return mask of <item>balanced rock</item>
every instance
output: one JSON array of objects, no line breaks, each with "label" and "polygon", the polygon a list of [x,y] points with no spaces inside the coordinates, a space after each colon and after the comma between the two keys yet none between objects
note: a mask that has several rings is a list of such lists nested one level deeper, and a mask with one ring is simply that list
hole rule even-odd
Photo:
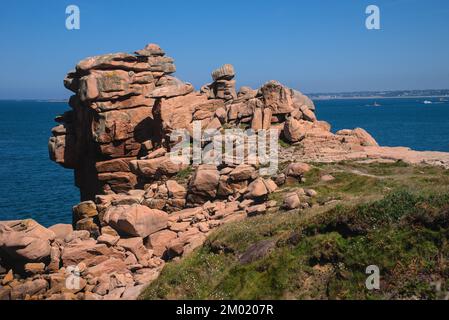
[{"label": "balanced rock", "polygon": [[204,87],[203,91],[210,97],[208,98],[222,99],[226,101],[237,100],[237,95],[235,87],[235,80],[233,80],[235,73],[234,68],[231,64],[226,64],[221,67],[213,71],[212,74],[213,83],[209,85]]},{"label": "balanced rock", "polygon": [[227,80],[231,80],[235,75],[234,67],[230,64],[226,64],[221,67],[217,69],[212,72],[212,77],[214,81],[226,79]]}]

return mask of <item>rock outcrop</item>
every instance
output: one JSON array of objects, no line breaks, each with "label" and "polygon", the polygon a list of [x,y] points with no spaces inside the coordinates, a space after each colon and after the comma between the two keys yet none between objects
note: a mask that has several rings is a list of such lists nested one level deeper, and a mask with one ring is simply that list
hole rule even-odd
[{"label": "rock outcrop", "polygon": [[[145,285],[157,278],[166,261],[186,255],[201,245],[212,231],[223,224],[258,215],[278,211],[280,207],[290,210],[305,208],[309,205],[306,198],[317,196],[314,190],[299,190],[290,192],[281,204],[271,199],[283,183],[302,181],[311,167],[306,163],[290,163],[295,160],[329,161],[333,159],[362,158],[386,151],[363,129],[342,130],[333,135],[329,123],[316,120],[314,103],[306,96],[275,81],[269,81],[256,91],[248,87],[235,88],[235,71],[232,65],[226,64],[212,72],[212,82],[195,91],[192,85],[174,77],[174,61],[157,45],[151,44],[133,54],[120,53],[88,58],[80,62],[64,81],[65,87],[74,92],[69,103],[71,110],[56,118],[60,125],[54,128],[49,143],[50,159],[75,172],[75,183],[79,187],[82,202],[73,207],[73,224],[44,228],[32,220],[0,222],[0,271],[4,269],[0,291],[0,299],[135,299]],[[169,135],[180,128],[192,132],[195,121],[201,121],[201,128],[219,131],[226,128],[277,129],[277,133],[285,142],[295,146],[281,151],[281,161],[289,163],[283,171],[271,177],[260,176],[260,162],[237,163],[235,154],[226,154],[226,163],[193,165],[179,161],[168,155],[174,147]],[[68,280],[76,280],[76,286],[68,285]],[[208,141],[201,141],[204,150],[208,147]],[[239,140],[237,136],[232,136],[233,143]]]},{"label": "rock outcrop", "polygon": [[[50,159],[75,172],[75,183],[79,187],[82,202],[73,208],[73,226],[57,225],[42,233],[52,237],[39,236],[38,247],[33,256],[28,249],[28,239],[14,231],[10,222],[3,226],[1,246],[2,251],[15,258],[8,266],[21,271],[24,263],[44,262],[44,266],[27,266],[26,270],[49,274],[50,283],[37,286],[39,290],[29,289],[28,295],[52,299],[65,298],[103,299],[127,297],[138,291],[139,286],[155,279],[164,261],[189,253],[203,242],[211,231],[224,223],[276,210],[276,201],[268,201],[271,194],[288,179],[300,179],[309,168],[304,163],[290,166],[274,180],[259,176],[259,164],[238,163],[233,153],[225,155],[227,163],[218,165],[205,164],[194,167],[183,182],[176,176],[192,167],[187,163],[176,161],[169,154],[173,146],[170,134],[179,129],[185,129],[192,134],[194,121],[201,121],[201,129],[220,130],[224,128],[277,129],[279,136],[290,143],[301,143],[309,138],[331,140],[339,144],[349,143],[355,148],[376,145],[375,141],[362,129],[342,131],[333,136],[329,124],[316,120],[314,103],[300,92],[288,88],[276,81],[269,81],[259,89],[244,87],[237,91],[235,85],[236,73],[232,65],[226,64],[212,72],[212,82],[195,91],[192,85],[171,76],[176,70],[173,60],[157,45],[150,44],[133,54],[121,53],[92,57],[81,61],[66,77],[63,84],[74,93],[69,102],[71,110],[56,118],[60,124],[53,129],[49,144]],[[82,278],[86,283],[81,290],[68,292],[58,287],[63,269],[75,266],[80,267]],[[295,208],[300,204],[292,198],[286,207]],[[35,288],[30,283],[25,288]]]},{"label": "rock outcrop", "polygon": [[68,74],[64,82],[65,87],[76,93],[71,98],[69,104],[72,109],[56,119],[61,124],[53,130],[53,136],[49,142],[50,158],[63,166],[75,170],[76,184],[81,190],[81,200],[93,200],[97,194],[129,191],[138,184],[138,177],[131,171],[129,163],[147,150],[151,150],[160,143],[160,123],[154,119],[153,108],[156,101],[173,97],[185,95],[193,91],[193,87],[171,76],[176,69],[171,58],[166,56],[162,49],[152,44],[133,54],[118,53],[88,58],[80,62],[73,71]]},{"label": "rock outcrop", "polygon": [[[172,58],[166,56],[164,51],[157,45],[151,44],[133,54],[120,53],[88,58],[78,63],[75,69],[68,74],[64,82],[65,86],[74,93],[69,102],[71,110],[56,118],[60,125],[54,128],[49,143],[50,158],[65,167],[75,169],[75,183],[80,189],[81,201],[94,200],[96,195],[121,193],[138,188],[143,189],[145,185],[165,176],[172,176],[186,167],[170,163],[164,156],[170,149],[169,134],[178,128],[192,131],[192,121],[202,121],[202,129],[220,129],[225,125],[246,126],[256,130],[261,129],[278,128],[292,142],[301,140],[308,129],[315,127],[325,135],[329,126],[316,124],[313,102],[299,92],[288,88],[275,81],[270,81],[257,91],[243,86],[237,94],[235,87],[235,71],[232,65],[226,64],[212,72],[213,83],[203,86],[200,92],[195,92],[193,86],[172,76],[176,69]],[[302,121],[302,128],[298,128],[297,121]]]}]

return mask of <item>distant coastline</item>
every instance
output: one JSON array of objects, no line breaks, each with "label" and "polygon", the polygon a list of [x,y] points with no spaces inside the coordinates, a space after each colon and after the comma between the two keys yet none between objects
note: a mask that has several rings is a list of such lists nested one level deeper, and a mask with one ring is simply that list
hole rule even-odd
[{"label": "distant coastline", "polygon": [[309,95],[313,101],[314,100],[360,100],[367,99],[365,100],[380,99],[424,99],[429,98],[427,99],[436,98],[445,98],[449,99],[449,95],[431,96],[432,95],[420,96],[355,96],[351,97],[339,96],[325,97],[327,96],[317,96]]},{"label": "distant coastline", "polygon": [[337,92],[335,93],[331,92],[309,93],[307,94],[311,99],[316,100],[327,100],[350,99],[406,99],[410,98],[411,99],[416,98],[420,99],[425,98],[449,98],[449,89],[427,89],[423,90],[402,90],[380,91],[366,91],[344,92]]},{"label": "distant coastline", "polygon": [[[427,89],[423,90],[402,90],[380,91],[365,91],[343,92],[329,92],[307,93],[305,94],[313,100],[348,100],[365,99],[369,100],[376,99],[433,99],[449,99],[449,89]],[[0,101],[36,102],[59,103],[68,103],[69,99],[0,99]]]},{"label": "distant coastline", "polygon": [[46,100],[36,100],[34,101],[40,102],[57,103],[67,103],[70,101],[67,99],[50,99]]}]

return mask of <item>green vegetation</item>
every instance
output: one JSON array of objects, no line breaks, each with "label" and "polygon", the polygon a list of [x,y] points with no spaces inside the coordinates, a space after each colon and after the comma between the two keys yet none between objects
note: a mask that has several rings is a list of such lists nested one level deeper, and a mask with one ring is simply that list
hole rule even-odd
[{"label": "green vegetation", "polygon": [[189,178],[190,178],[193,173],[193,171],[192,167],[189,166],[189,167],[183,170],[182,170],[175,175],[177,176],[174,176],[174,179],[179,182],[187,182]]},{"label": "green vegetation", "polygon": [[292,145],[287,142],[281,139],[279,139],[279,146],[282,148],[290,148],[291,146]]},{"label": "green vegetation", "polygon": [[[282,199],[284,193],[299,187],[312,188],[318,191],[318,197],[313,202],[311,208],[303,211],[278,212],[223,226],[211,235],[205,245],[181,261],[169,262],[159,278],[143,294],[142,299],[393,299],[443,299],[449,289],[449,172],[441,168],[420,166],[410,166],[401,162],[381,164],[377,163],[365,164],[346,162],[335,164],[315,164],[314,169],[306,175],[306,182],[288,185],[271,197],[276,200]],[[377,265],[381,272],[381,290],[370,291],[365,288],[366,268],[370,265]],[[336,179],[330,182],[322,182],[320,178],[323,174],[332,174]],[[435,289],[434,283],[441,284],[441,292]],[[241,259],[251,253],[251,259]]]}]

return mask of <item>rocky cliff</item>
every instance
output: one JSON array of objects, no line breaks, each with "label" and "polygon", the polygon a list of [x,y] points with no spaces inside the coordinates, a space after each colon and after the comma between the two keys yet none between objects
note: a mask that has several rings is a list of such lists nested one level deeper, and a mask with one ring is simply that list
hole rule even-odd
[{"label": "rocky cliff", "polygon": [[[173,130],[183,128],[191,130],[192,122],[201,119],[204,129],[217,129],[227,125],[247,125],[255,130],[275,127],[290,142],[298,142],[309,136],[329,140],[332,136],[329,124],[316,120],[314,103],[298,91],[290,89],[275,81],[270,81],[257,91],[245,86],[237,92],[235,85],[235,72],[232,65],[225,65],[212,72],[212,83],[203,86],[198,93],[191,85],[172,76],[176,69],[171,58],[157,45],[150,44],[133,54],[120,53],[88,58],[82,61],[67,76],[64,83],[67,88],[75,93],[70,100],[71,110],[56,119],[60,124],[52,130],[53,135],[49,142],[50,158],[63,166],[75,170],[75,181],[81,192],[81,200],[94,200],[96,195],[125,192],[135,188],[143,188],[146,183],[151,182],[163,175],[172,175],[181,169],[168,162],[163,153],[171,149],[166,137]],[[356,145],[376,145],[375,141],[362,129],[355,131],[345,131],[336,139],[346,143],[350,142]]]},{"label": "rocky cliff", "polygon": [[[299,184],[311,167],[300,160],[326,161],[373,157],[400,158],[409,151],[377,147],[376,141],[363,129],[345,130],[332,134],[328,123],[316,120],[314,103],[308,97],[275,81],[270,81],[257,90],[247,87],[235,88],[235,71],[232,65],[226,64],[212,72],[212,82],[195,91],[192,85],[172,76],[176,69],[173,62],[158,45],[150,44],[133,54],[120,53],[88,58],[80,62],[64,81],[65,87],[74,92],[69,103],[71,109],[55,119],[60,124],[53,129],[49,144],[50,159],[75,172],[75,183],[79,187],[82,202],[73,207],[73,225],[56,225],[47,229],[32,220],[0,222],[0,299],[134,299],[143,287],[158,276],[166,261],[186,255],[202,244],[213,230],[223,224],[270,212],[276,213],[281,207],[291,210],[306,208],[309,204],[306,200],[316,196],[315,190],[289,193],[281,203],[270,199],[280,186],[291,181]],[[202,129],[222,130],[226,128],[273,129],[291,148],[282,148],[280,154],[282,169],[270,176],[260,176],[260,163],[235,163],[233,153],[229,163],[192,165],[175,161],[168,154],[174,147],[169,135],[180,128],[192,132],[196,122],[200,120]],[[67,280],[75,277],[78,286],[67,286]]]}]

